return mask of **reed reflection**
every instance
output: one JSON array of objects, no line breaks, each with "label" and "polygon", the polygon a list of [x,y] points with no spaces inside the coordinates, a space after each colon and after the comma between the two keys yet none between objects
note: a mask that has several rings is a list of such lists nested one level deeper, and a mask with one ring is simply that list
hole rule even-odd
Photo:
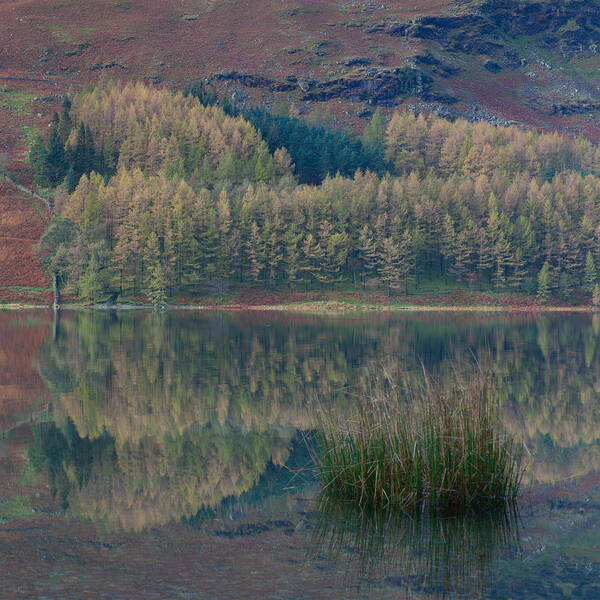
[{"label": "reed reflection", "polygon": [[467,514],[450,518],[433,517],[426,513],[419,515],[408,515],[396,510],[382,511],[361,510],[352,504],[333,501],[321,495],[312,537],[309,555],[312,560],[321,560],[331,571],[340,572],[345,584],[356,586],[357,590],[378,585],[397,588],[408,597],[444,598],[467,597],[486,598],[494,585],[499,563],[521,554],[518,508],[513,503],[484,514]]}]

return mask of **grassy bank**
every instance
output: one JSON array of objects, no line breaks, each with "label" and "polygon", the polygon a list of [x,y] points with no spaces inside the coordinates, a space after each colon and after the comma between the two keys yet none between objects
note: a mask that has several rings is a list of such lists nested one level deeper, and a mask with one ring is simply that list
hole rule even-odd
[{"label": "grassy bank", "polygon": [[523,475],[523,450],[510,436],[504,435],[500,428],[496,393],[488,378],[480,374],[466,379],[458,379],[448,387],[444,387],[427,379],[418,389],[408,389],[405,401],[399,401],[399,388],[384,379],[370,393],[359,398],[355,413],[345,420],[330,412],[319,410],[318,445],[314,458],[320,473],[324,493],[330,497],[353,502],[365,507],[383,508],[393,506],[406,511],[420,511],[426,505],[430,511],[454,514],[497,506],[515,498]]},{"label": "grassy bank", "polygon": [[[585,303],[566,304],[555,301],[545,304],[538,304],[533,296],[515,294],[511,295],[495,294],[465,290],[442,291],[404,296],[390,296],[373,291],[325,290],[300,291],[274,290],[251,287],[238,287],[222,293],[201,293],[190,296],[169,298],[165,309],[236,310],[286,311],[319,314],[342,314],[356,312],[405,312],[410,311],[443,312],[597,312],[598,308]],[[103,301],[91,305],[83,303],[63,293],[63,308],[86,307],[114,309],[139,308],[153,308],[144,297],[120,298],[110,303]],[[10,295],[0,290],[0,301],[6,307],[40,307],[42,298],[32,297],[29,289],[10,288]],[[48,307],[51,302],[51,293],[46,289]]]}]

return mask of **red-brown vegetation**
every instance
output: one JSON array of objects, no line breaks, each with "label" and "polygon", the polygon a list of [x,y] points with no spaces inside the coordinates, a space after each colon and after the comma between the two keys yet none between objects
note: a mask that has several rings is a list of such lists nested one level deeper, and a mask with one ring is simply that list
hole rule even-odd
[{"label": "red-brown vegetation", "polygon": [[[6,431],[19,422],[28,418],[32,412],[41,408],[44,400],[45,388],[35,363],[39,348],[49,331],[50,313],[37,312],[33,315],[29,313],[4,312],[0,311],[0,390],[0,432]],[[26,327],[21,326],[28,317],[35,318],[35,323],[31,323]]]},{"label": "red-brown vegetation", "polygon": [[13,189],[8,184],[0,183],[0,300],[7,301],[27,300],[32,301],[44,301],[49,300],[49,293],[31,288],[42,288],[47,291],[49,285],[48,279],[41,271],[33,247],[37,243],[44,230],[45,224],[40,213],[33,204],[34,200]]}]

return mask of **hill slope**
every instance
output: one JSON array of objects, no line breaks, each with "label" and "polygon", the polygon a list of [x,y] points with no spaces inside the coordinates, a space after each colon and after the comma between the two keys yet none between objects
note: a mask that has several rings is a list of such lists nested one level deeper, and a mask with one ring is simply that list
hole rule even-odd
[{"label": "hill slope", "polygon": [[473,118],[495,118],[599,133],[594,113],[600,106],[600,93],[594,79],[599,63],[597,43],[600,21],[598,1],[516,0],[425,0],[376,2],[368,1],[289,1],[259,0],[240,2],[142,0],[53,3],[37,0],[0,2],[0,22],[6,42],[0,54],[0,69],[14,75],[41,76],[80,84],[106,73],[122,79],[141,78],[180,87],[194,77],[205,77],[238,98],[272,104],[293,102],[301,113],[314,108],[315,103],[334,102],[339,117],[348,120],[364,112],[365,104],[392,106],[410,100],[451,115],[461,113]]},{"label": "hill slope", "polygon": [[[600,31],[600,0],[425,0],[401,1],[259,0],[240,2],[205,0],[107,0],[54,3],[41,0],[0,0],[0,170],[8,170],[25,183],[32,181],[26,162],[27,151],[37,131],[45,135],[49,120],[65,94],[104,77],[126,80],[142,80],[179,90],[196,77],[206,79],[224,96],[234,97],[241,105],[259,105],[303,115],[331,108],[334,126],[351,125],[360,129],[376,105],[389,114],[398,107],[433,111],[451,118],[462,115],[471,120],[483,119],[496,123],[515,122],[600,139],[600,91],[596,76],[600,63],[597,42]],[[0,256],[15,255],[14,242],[0,241]],[[2,194],[16,208],[20,202],[8,188]],[[37,285],[37,275],[29,282]]]}]

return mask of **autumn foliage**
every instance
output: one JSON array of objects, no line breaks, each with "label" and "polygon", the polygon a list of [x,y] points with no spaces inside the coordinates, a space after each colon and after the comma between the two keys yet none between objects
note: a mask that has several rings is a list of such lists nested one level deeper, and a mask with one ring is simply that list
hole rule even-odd
[{"label": "autumn foliage", "polygon": [[380,145],[394,173],[381,176],[359,170],[352,178],[329,176],[318,185],[297,185],[289,152],[280,147],[271,155],[260,133],[242,117],[230,117],[217,105],[205,106],[197,99],[137,84],[120,85],[108,83],[73,100],[73,127],[66,145],[73,148],[83,124],[99,150],[114,159],[114,175],[83,174],[74,192],[57,203],[59,218],[74,223],[74,233],[59,247],[45,250],[68,258],[60,277],[78,297],[91,302],[113,297],[142,297],[160,306],[171,297],[193,294],[212,281],[221,286],[249,282],[270,287],[330,288],[342,282],[377,286],[386,293],[412,293],[428,280],[502,290],[536,292],[543,272],[542,302],[554,294],[569,300],[574,292],[590,297],[597,282],[596,267],[600,260],[599,149],[588,141],[518,129],[397,113],[385,128],[378,112],[365,134],[364,144]]}]

